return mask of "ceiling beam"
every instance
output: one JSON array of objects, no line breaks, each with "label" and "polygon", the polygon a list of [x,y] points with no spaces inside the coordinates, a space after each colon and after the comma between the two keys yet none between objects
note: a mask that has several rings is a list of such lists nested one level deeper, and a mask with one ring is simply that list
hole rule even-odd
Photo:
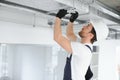
[{"label": "ceiling beam", "polygon": [[40,9],[39,9],[27,6],[16,3],[4,0],[0,0],[0,3],[5,4],[11,6],[18,7],[19,8],[23,8],[31,10],[32,10],[37,12],[46,13],[48,12]]},{"label": "ceiling beam", "polygon": [[108,10],[120,16],[120,12],[110,7],[109,7],[101,2],[100,1],[100,0],[99,1],[97,0],[94,2],[99,5]]},{"label": "ceiling beam", "polygon": [[90,7],[90,12],[103,18],[107,19],[116,23],[120,24],[120,19],[117,18],[112,16],[113,15],[110,15],[99,10],[93,7]]}]

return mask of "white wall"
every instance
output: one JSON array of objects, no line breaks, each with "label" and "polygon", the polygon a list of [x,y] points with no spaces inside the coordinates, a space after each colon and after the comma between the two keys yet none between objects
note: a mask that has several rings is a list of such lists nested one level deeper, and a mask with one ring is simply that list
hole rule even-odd
[{"label": "white wall", "polygon": [[[51,59],[52,55],[52,47],[48,46],[44,46],[30,45],[7,45],[8,62],[8,75],[11,79],[12,80],[46,80],[50,79],[48,80],[54,80],[50,78],[54,75],[52,75],[50,74],[50,70],[48,70],[51,65],[52,67],[52,60],[51,62],[52,58]],[[46,76],[47,74],[47,78]]]},{"label": "white wall", "polygon": [[54,43],[53,36],[53,29],[51,28],[44,28],[40,26],[34,27],[31,26],[33,25],[27,25],[14,23],[8,22],[0,21],[0,43],[7,43],[22,44],[52,44]]},{"label": "white wall", "polygon": [[8,76],[9,76],[11,80],[62,80],[63,78],[64,66],[66,61],[65,60],[67,55],[62,49],[62,51],[58,48],[57,50],[53,50],[57,48],[54,48],[54,46],[37,45],[29,45],[7,44],[7,53],[8,69]]},{"label": "white wall", "polygon": [[98,65],[99,63],[98,68],[98,80],[118,80],[118,77],[116,69],[117,69],[116,62],[116,47],[119,46],[120,46],[120,40],[109,40],[105,41],[99,42],[100,44],[99,48],[100,46],[99,50],[100,48],[99,52],[100,50],[99,55],[99,62]]},{"label": "white wall", "polygon": [[[40,13],[31,12],[20,9],[19,8],[17,9],[1,6],[0,9],[0,15],[1,13],[0,18],[0,43],[7,43],[24,44],[49,44],[47,45],[52,44],[54,43],[53,38],[53,30],[49,24],[48,26],[48,19],[52,20],[51,19],[51,17],[47,15]],[[34,24],[35,26],[35,27],[33,26]]]}]

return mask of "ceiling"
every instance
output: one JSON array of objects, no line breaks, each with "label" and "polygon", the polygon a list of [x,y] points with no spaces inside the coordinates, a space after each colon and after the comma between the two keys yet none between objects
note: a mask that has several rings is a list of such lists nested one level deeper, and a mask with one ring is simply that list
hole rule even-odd
[{"label": "ceiling", "polygon": [[[64,1],[67,1],[65,0],[2,0],[0,1],[4,1],[8,2],[6,1],[17,3],[19,4],[28,6],[36,8],[41,9],[48,11],[56,10],[62,8],[66,8],[67,6],[60,4],[56,1],[60,1],[58,2],[63,1],[64,4]],[[77,0],[78,1],[84,3],[89,3],[87,4],[94,2],[92,1],[97,1],[103,4],[104,5],[108,6],[108,7],[117,11],[120,12],[120,0]],[[75,0],[71,0],[72,2],[77,1]]]},{"label": "ceiling", "polygon": [[[79,13],[80,14],[77,20],[80,23],[84,23],[84,22],[89,20],[92,19],[101,19],[101,18],[106,22],[109,27],[117,30],[120,30],[120,0],[0,0],[0,5],[9,7],[10,6],[17,8],[20,8],[33,11],[37,13],[41,13],[52,16],[55,16],[56,12],[60,9],[64,9],[62,8],[69,10],[69,11],[73,11],[74,8],[76,8],[75,11],[76,9]],[[64,18],[66,19],[69,17]]]},{"label": "ceiling", "polygon": [[20,4],[32,7],[36,8],[47,11],[51,11],[56,10],[60,8],[65,8],[63,7],[65,6],[61,5],[53,0],[16,0],[18,1],[14,0],[13,1],[15,2],[19,4]]}]

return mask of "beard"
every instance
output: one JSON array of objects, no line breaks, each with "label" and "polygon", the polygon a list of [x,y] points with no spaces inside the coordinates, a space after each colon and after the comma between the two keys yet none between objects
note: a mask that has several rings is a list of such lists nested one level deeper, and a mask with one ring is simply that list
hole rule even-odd
[{"label": "beard", "polygon": [[81,31],[78,33],[81,38],[85,38],[84,32],[82,31]]},{"label": "beard", "polygon": [[81,38],[85,37],[83,36],[83,32],[81,31],[78,33]]}]

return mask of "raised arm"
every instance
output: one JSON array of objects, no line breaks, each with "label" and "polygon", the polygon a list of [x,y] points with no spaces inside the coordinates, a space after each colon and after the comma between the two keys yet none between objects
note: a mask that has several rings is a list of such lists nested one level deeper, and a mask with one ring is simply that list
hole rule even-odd
[{"label": "raised arm", "polygon": [[74,12],[76,13],[71,13],[70,21],[67,26],[66,33],[66,34],[69,39],[69,40],[74,41],[76,41],[77,37],[74,32],[73,27],[74,24],[72,23],[77,19],[78,15],[78,12]]},{"label": "raised arm", "polygon": [[65,16],[67,12],[66,10],[61,10],[57,13],[54,26],[54,40],[63,48],[69,53],[72,53],[71,45],[69,40],[65,37],[62,35],[61,24],[61,18]]},{"label": "raised arm", "polygon": [[77,37],[74,32],[73,27],[74,24],[71,22],[69,22],[67,26],[66,33],[66,34],[69,39],[69,40],[74,41],[76,41]]}]

